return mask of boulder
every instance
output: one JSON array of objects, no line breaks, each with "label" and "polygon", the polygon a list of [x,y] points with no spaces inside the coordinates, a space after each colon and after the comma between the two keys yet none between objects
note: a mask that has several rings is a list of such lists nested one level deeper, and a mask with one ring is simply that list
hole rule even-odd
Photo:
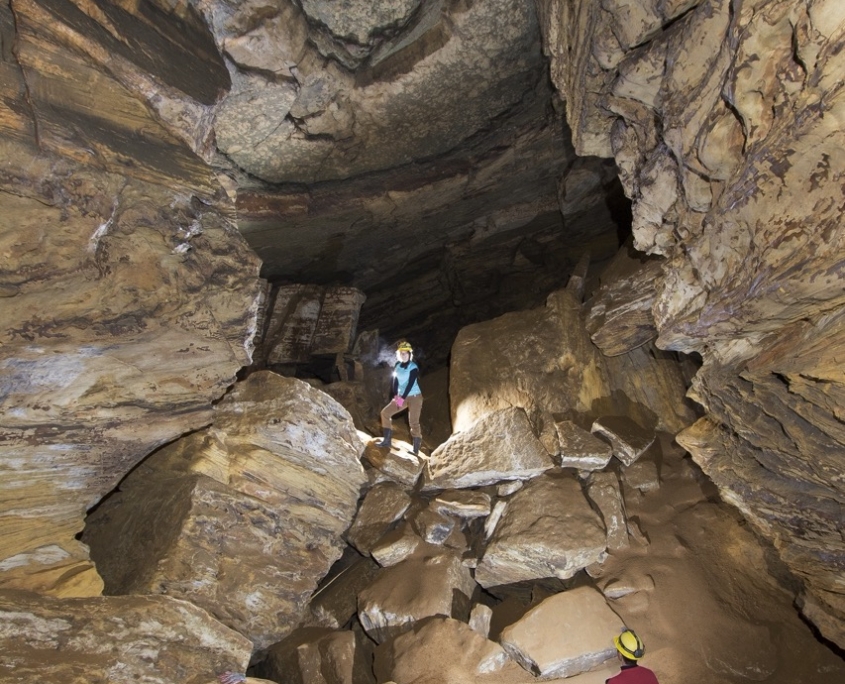
[{"label": "boulder", "polygon": [[281,642],[270,647],[265,658],[256,669],[260,675],[280,684],[375,684],[372,669],[366,652],[353,631],[339,631],[316,628],[304,628],[292,633]]},{"label": "boulder", "polygon": [[587,495],[601,513],[607,533],[607,550],[612,551],[619,551],[630,547],[628,536],[628,522],[618,477],[614,472],[591,473],[587,487]]},{"label": "boulder", "polygon": [[565,580],[600,558],[606,547],[606,531],[599,516],[592,510],[575,478],[567,476],[547,476],[530,482],[509,500],[507,508],[492,537],[476,570],[476,579],[484,588],[528,580],[554,577]]},{"label": "boulder", "polygon": [[411,504],[411,498],[403,488],[392,482],[384,482],[375,485],[367,492],[353,523],[347,533],[347,537],[352,545],[363,554],[368,554],[384,535],[405,513]]},{"label": "boulder", "polygon": [[394,437],[391,449],[378,447],[373,439],[368,442],[363,456],[369,464],[380,473],[382,482],[385,478],[400,484],[409,489],[415,486],[426,464],[425,459],[413,454],[411,445],[399,440]]},{"label": "boulder", "polygon": [[214,681],[217,673],[228,671],[245,672],[254,646],[248,639],[217,621],[206,611],[190,603],[167,596],[141,596],[58,599],[20,591],[0,590],[0,651],[0,680],[7,682],[41,682],[45,684],[67,684],[71,682],[142,681],[154,684],[171,684],[178,681]]},{"label": "boulder", "polygon": [[564,420],[555,423],[559,446],[560,465],[563,467],[589,471],[600,470],[607,466],[612,456],[612,447],[606,442],[596,437],[591,433],[583,429],[571,421]]},{"label": "boulder", "polygon": [[476,586],[467,568],[462,565],[460,557],[453,553],[424,553],[410,558],[383,571],[373,584],[359,594],[359,618],[368,635],[379,643],[411,629],[414,624],[427,617],[438,615],[466,620],[469,613],[470,601]]},{"label": "boulder", "polygon": [[110,593],[162,593],[192,601],[250,638],[259,649],[281,639],[304,617],[310,595],[343,550],[342,534],[351,521],[365,476],[359,461],[361,445],[348,413],[330,397],[301,381],[261,371],[240,382],[215,410],[215,426],[174,443],[144,462],[123,484],[121,490],[91,516],[85,534]]},{"label": "boulder", "polygon": [[654,432],[645,429],[626,416],[604,416],[594,421],[591,429],[593,433],[601,434],[611,443],[613,450],[613,455],[628,467],[653,444],[656,436]]},{"label": "boulder", "polygon": [[335,567],[343,561],[338,561],[331,573],[323,582],[322,586],[315,591],[310,600],[310,611],[316,623],[320,626],[332,629],[342,629],[357,612],[357,593],[373,582],[381,567],[374,560],[366,556],[359,556],[339,569]]},{"label": "boulder", "polygon": [[518,621],[503,630],[500,641],[507,652],[526,669],[534,673],[542,680],[573,676],[592,669],[598,665],[615,657],[616,650],[611,639],[625,628],[622,620],[611,610],[601,593],[590,587],[579,587],[548,598],[530,610]]},{"label": "boulder", "polygon": [[423,490],[476,487],[496,483],[503,480],[528,479],[538,476],[555,465],[534,433],[524,409],[512,408],[490,413],[465,431],[455,435],[431,454],[429,468]]},{"label": "boulder", "polygon": [[460,490],[442,492],[435,498],[432,505],[434,509],[443,514],[452,516],[467,520],[489,516],[491,509],[491,500],[490,495],[482,491]]},{"label": "boulder", "polygon": [[434,617],[415,626],[412,630],[377,647],[374,667],[378,681],[392,680],[398,682],[437,684],[472,684],[485,681],[503,681],[521,684],[531,682],[533,678],[509,658],[500,645],[483,637],[463,622],[445,617]]},{"label": "boulder", "polygon": [[378,544],[374,546],[371,552],[372,557],[383,567],[389,567],[397,564],[414,554],[418,548],[425,543],[408,522],[403,521],[399,526],[385,535]]}]

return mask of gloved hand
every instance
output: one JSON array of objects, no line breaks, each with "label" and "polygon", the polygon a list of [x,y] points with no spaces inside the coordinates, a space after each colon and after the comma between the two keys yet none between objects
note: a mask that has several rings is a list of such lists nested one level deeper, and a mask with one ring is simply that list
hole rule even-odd
[{"label": "gloved hand", "polygon": [[245,675],[238,673],[227,671],[217,675],[218,680],[223,684],[236,684],[247,681]]},{"label": "gloved hand", "polygon": [[395,398],[395,402],[398,407],[402,408],[403,405],[405,400],[402,396],[397,395]]}]

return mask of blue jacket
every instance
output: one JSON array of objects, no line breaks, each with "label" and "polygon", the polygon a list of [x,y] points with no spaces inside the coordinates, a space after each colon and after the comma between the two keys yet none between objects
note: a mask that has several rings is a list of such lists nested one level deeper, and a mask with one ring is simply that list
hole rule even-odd
[{"label": "blue jacket", "polygon": [[399,395],[406,399],[409,396],[416,396],[421,394],[421,389],[418,381],[419,373],[419,368],[412,360],[404,364],[400,362],[395,364],[393,373],[392,396]]}]

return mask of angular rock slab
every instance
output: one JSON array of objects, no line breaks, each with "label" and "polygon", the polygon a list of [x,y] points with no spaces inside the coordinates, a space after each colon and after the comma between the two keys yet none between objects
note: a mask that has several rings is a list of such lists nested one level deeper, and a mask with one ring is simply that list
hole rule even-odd
[{"label": "angular rock slab", "polygon": [[392,448],[378,448],[373,441],[367,442],[364,458],[377,470],[389,479],[410,488],[415,486],[425,466],[425,460],[413,454],[411,450],[411,446],[394,439]]},{"label": "angular rock slab", "polygon": [[275,682],[297,682],[301,684],[361,684],[374,681],[370,664],[355,632],[351,631],[338,631],[312,627],[297,630],[281,642],[270,647],[266,659],[256,668],[260,674]]},{"label": "angular rock slab", "polygon": [[508,408],[488,414],[464,432],[457,434],[433,452],[430,458],[429,470],[423,490],[442,489],[457,489],[489,485],[505,480],[524,480],[536,477],[554,466],[549,454],[535,435],[525,411],[519,408]]},{"label": "angular rock slab", "polygon": [[368,491],[347,534],[350,543],[363,554],[368,554],[384,535],[404,514],[411,504],[411,498],[403,488],[392,482],[383,482],[375,485]]},{"label": "angular rock slab", "polygon": [[471,598],[476,585],[467,568],[462,565],[460,557],[454,553],[433,554],[410,558],[382,572],[373,584],[359,594],[359,618],[366,632],[379,643],[410,629],[414,623],[431,616],[459,617],[463,619],[468,616]]},{"label": "angular rock slab", "polygon": [[372,558],[382,567],[388,567],[396,565],[414,554],[418,548],[425,543],[408,522],[403,522],[398,527],[387,533],[371,551]]},{"label": "angular rock slab", "polygon": [[611,551],[623,550],[630,546],[628,537],[627,518],[618,478],[616,474],[612,472],[592,473],[587,488],[588,497],[598,508],[601,512],[607,532],[607,548]]},{"label": "angular rock slab", "polygon": [[301,381],[259,371],[237,385],[217,407],[214,428],[189,436],[154,454],[125,480],[120,491],[90,516],[85,538],[111,593],[164,593],[192,601],[248,637],[260,649],[283,638],[303,617],[311,594],[343,550],[342,534],[354,515],[365,476],[359,460],[361,445],[349,414],[331,398]]},{"label": "angular rock slab", "polygon": [[593,511],[585,497],[578,481],[572,477],[552,477],[548,476],[531,481],[511,498],[476,570],[475,579],[485,588],[528,580],[556,577],[565,580],[602,557],[606,547],[606,532],[600,517]]},{"label": "angular rock slab", "polygon": [[464,519],[470,519],[489,516],[491,509],[491,499],[489,494],[479,491],[459,490],[455,491],[446,491],[437,496],[432,505],[434,509],[443,514],[450,515]]},{"label": "angular rock slab", "polygon": [[526,669],[537,674],[540,679],[551,679],[559,677],[570,677],[586,671],[614,657],[616,651],[611,638],[624,630],[624,623],[610,608],[601,593],[591,587],[579,587],[548,598],[529,611],[517,622],[503,630],[500,641],[507,652]]},{"label": "angular rock slab", "polygon": [[500,645],[483,637],[465,623],[450,618],[434,617],[417,626],[411,631],[377,647],[374,667],[378,681],[413,682],[425,682],[429,684],[468,684],[485,681],[484,677],[489,676],[491,682],[528,682],[534,679],[522,670],[507,654]]},{"label": "angular rock slab", "polygon": [[70,599],[57,599],[18,591],[0,590],[0,679],[4,682],[38,682],[44,684],[66,684],[80,682],[148,682],[152,684],[171,684],[175,682],[214,681],[216,673],[227,671],[245,672],[253,647],[249,640],[216,620],[207,612],[187,602],[164,596],[101,597]]},{"label": "angular rock slab", "polygon": [[628,467],[653,444],[656,436],[654,431],[647,430],[626,416],[604,416],[594,421],[591,431],[607,438],[611,443],[613,450],[613,455]]},{"label": "angular rock slab", "polygon": [[364,588],[373,582],[380,569],[379,565],[372,559],[363,555],[348,565],[324,583],[311,598],[310,605],[311,613],[318,625],[333,629],[339,629],[346,625],[357,611],[357,594]]},{"label": "angular rock slab", "polygon": [[560,465],[564,467],[590,471],[601,470],[607,466],[613,454],[612,448],[607,442],[603,441],[570,421],[560,421],[555,424],[559,441]]}]

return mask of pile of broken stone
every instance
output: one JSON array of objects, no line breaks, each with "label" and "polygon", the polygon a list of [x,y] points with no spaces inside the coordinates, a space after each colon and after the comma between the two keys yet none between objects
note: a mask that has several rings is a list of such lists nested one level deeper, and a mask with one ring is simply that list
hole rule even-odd
[{"label": "pile of broken stone", "polygon": [[532,425],[524,409],[512,408],[491,413],[426,456],[417,457],[400,441],[389,451],[369,442],[364,455],[371,485],[346,536],[355,552],[347,552],[310,601],[311,623],[270,648],[258,672],[275,681],[301,681],[310,684],[327,681],[323,672],[347,673],[329,681],[334,684],[368,681],[354,671],[372,661],[379,681],[469,682],[490,677],[492,681],[530,681],[575,677],[573,684],[601,683],[614,672],[612,638],[623,624],[591,579],[611,551],[649,542],[634,520],[626,518],[621,483],[637,492],[659,487],[657,464],[649,452],[656,436],[624,416],[598,418],[589,432],[569,420],[548,420],[544,426]]}]

